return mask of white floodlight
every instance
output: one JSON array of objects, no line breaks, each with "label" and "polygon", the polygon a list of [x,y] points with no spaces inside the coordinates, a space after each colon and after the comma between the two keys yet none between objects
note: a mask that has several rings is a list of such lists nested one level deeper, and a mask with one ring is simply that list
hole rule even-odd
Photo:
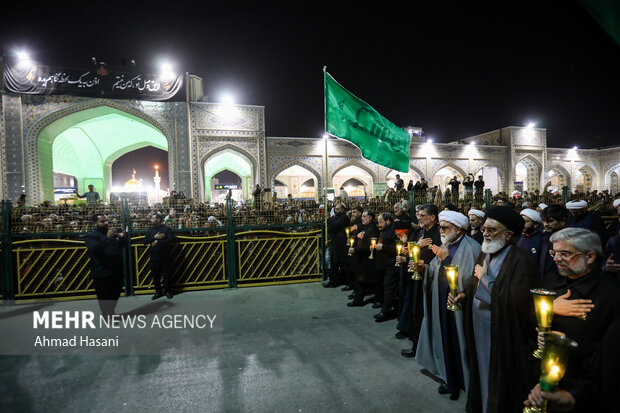
[{"label": "white floodlight", "polygon": [[18,61],[17,65],[21,68],[29,68],[32,64],[32,62],[28,53],[24,51],[17,51],[16,54]]},{"label": "white floodlight", "polygon": [[528,122],[526,126],[528,129],[532,129],[537,125],[533,122],[530,122],[529,123]]},{"label": "white floodlight", "polygon": [[168,81],[173,80],[176,76],[176,74],[174,73],[172,64],[168,62],[165,62],[161,64],[160,72],[160,76],[164,81]]}]

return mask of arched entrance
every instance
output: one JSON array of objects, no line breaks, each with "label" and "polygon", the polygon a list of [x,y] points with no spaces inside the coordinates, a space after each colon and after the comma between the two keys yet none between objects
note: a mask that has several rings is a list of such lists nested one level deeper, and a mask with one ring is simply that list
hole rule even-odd
[{"label": "arched entrance", "polygon": [[[455,175],[462,184],[464,178],[463,174],[457,169],[451,166],[445,166],[437,171],[434,175],[431,182],[432,186],[438,186],[440,191],[444,192],[449,186],[449,182]],[[464,189],[461,183],[459,187],[459,198],[462,198],[464,195]]]},{"label": "arched entrance", "polygon": [[585,167],[581,167],[575,175],[576,189],[577,191],[582,192],[590,191],[593,189],[594,175],[593,171],[589,168]]},{"label": "arched entrance", "polygon": [[283,199],[287,198],[290,193],[294,199],[317,199],[317,193],[318,183],[314,174],[308,169],[299,165],[292,165],[279,173],[274,179],[274,183],[278,183],[281,185],[276,185],[275,187],[278,194],[278,198]]},{"label": "arched entrance", "polygon": [[40,200],[53,200],[55,190],[54,177],[73,176],[79,192],[85,192],[88,185],[92,184],[104,200],[109,199],[110,189],[112,185],[111,166],[116,159],[136,149],[151,146],[166,151],[168,150],[168,140],[162,132],[145,120],[109,106],[99,106],[70,114],[51,123],[42,129],[38,136],[37,145],[39,172],[38,190]]},{"label": "arched entrance", "polygon": [[540,173],[540,169],[538,163],[528,156],[525,156],[521,161],[516,164],[515,169],[515,182],[522,182],[524,191],[533,192],[538,189],[539,191]]},{"label": "arched entrance", "polygon": [[419,180],[424,176],[414,169],[410,168],[408,173],[404,173],[400,172],[394,170],[390,171],[386,177],[386,182],[389,187],[394,187],[396,180],[396,174],[399,174],[401,179],[403,180],[405,189],[407,189],[409,182],[413,181],[414,186],[417,181],[421,181]]},{"label": "arched entrance", "polygon": [[618,173],[615,172],[615,171],[610,174],[610,194],[614,195],[619,193],[620,191],[620,179]]},{"label": "arched entrance", "polygon": [[373,177],[369,172],[358,166],[350,165],[336,171],[332,178],[333,185],[336,195],[340,196],[340,188],[344,186],[349,198],[350,197],[356,197],[363,198],[366,194],[370,196],[372,195],[373,187]]},{"label": "arched entrance", "polygon": [[550,184],[549,191],[554,192],[561,192],[563,187],[567,185],[570,189],[570,177],[568,173],[563,167],[555,166],[550,169],[547,173],[547,184]]},{"label": "arched entrance", "polygon": [[229,190],[226,188],[221,188],[216,185],[221,185],[216,177],[217,174],[223,171],[228,171],[237,175],[240,180],[240,187],[233,189],[240,191],[240,198],[244,200],[251,200],[254,183],[254,164],[248,156],[231,148],[227,148],[219,151],[205,159],[203,166],[204,175],[204,197],[207,202],[214,202],[214,196],[224,194]]}]

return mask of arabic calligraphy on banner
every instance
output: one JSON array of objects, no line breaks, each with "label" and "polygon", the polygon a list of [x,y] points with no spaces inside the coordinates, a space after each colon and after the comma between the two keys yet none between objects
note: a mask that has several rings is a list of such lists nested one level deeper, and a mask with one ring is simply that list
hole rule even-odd
[{"label": "arabic calligraphy on banner", "polygon": [[6,66],[4,74],[6,88],[9,92],[28,94],[55,95],[71,95],[116,98],[133,98],[147,100],[169,100],[175,97],[179,100],[183,96],[176,96],[182,88],[183,78],[180,74],[172,79],[163,79],[156,75],[117,72],[108,70],[104,68],[85,70],[44,66],[34,66],[26,68],[21,68],[17,66]]}]

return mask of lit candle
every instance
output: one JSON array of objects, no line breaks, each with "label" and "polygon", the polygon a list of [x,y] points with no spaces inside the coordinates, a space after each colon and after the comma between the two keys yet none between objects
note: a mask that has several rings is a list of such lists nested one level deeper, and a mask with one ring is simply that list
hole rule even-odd
[{"label": "lit candle", "polygon": [[401,253],[402,247],[403,247],[401,243],[396,243],[397,256],[398,255],[402,254]]},{"label": "lit candle", "polygon": [[346,236],[349,237],[350,232],[350,228],[348,227],[345,228]]},{"label": "lit candle", "polygon": [[549,310],[549,308],[546,302],[545,301],[541,301],[540,309],[541,315],[541,323],[543,326],[544,327],[549,327],[546,325],[547,321],[547,317]]},{"label": "lit candle", "polygon": [[376,243],[377,243],[377,239],[375,238],[371,238],[371,248],[374,249],[375,249]]},{"label": "lit candle", "polygon": [[413,260],[416,264],[419,260],[420,246],[417,244],[415,244],[413,248]]},{"label": "lit candle", "polygon": [[350,247],[353,247],[354,246],[354,242],[355,238],[353,237],[349,237],[349,241]]}]

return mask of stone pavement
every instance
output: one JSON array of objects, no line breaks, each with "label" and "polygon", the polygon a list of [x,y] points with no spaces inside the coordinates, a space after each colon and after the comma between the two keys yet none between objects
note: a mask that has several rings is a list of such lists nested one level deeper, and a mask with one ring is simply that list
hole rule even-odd
[{"label": "stone pavement", "polygon": [[[420,372],[422,368],[415,361],[401,357],[400,351],[410,345],[410,341],[394,339],[396,321],[375,323],[372,317],[377,311],[368,305],[362,308],[346,308],[348,292],[324,288],[318,283],[190,292],[177,295],[172,300],[160,299],[155,302],[174,307],[176,311],[187,312],[200,310],[201,303],[218,302],[221,320],[220,344],[198,356],[182,354],[102,356],[96,355],[0,356],[0,412],[36,412],[322,412],[461,412],[465,410],[465,393],[456,403],[437,393],[438,384]],[[0,307],[0,318],[32,324],[32,305],[21,304],[13,307]],[[121,297],[117,312],[123,312],[152,304],[150,296]],[[74,302],[55,302],[45,309],[69,309],[79,305]]]}]

